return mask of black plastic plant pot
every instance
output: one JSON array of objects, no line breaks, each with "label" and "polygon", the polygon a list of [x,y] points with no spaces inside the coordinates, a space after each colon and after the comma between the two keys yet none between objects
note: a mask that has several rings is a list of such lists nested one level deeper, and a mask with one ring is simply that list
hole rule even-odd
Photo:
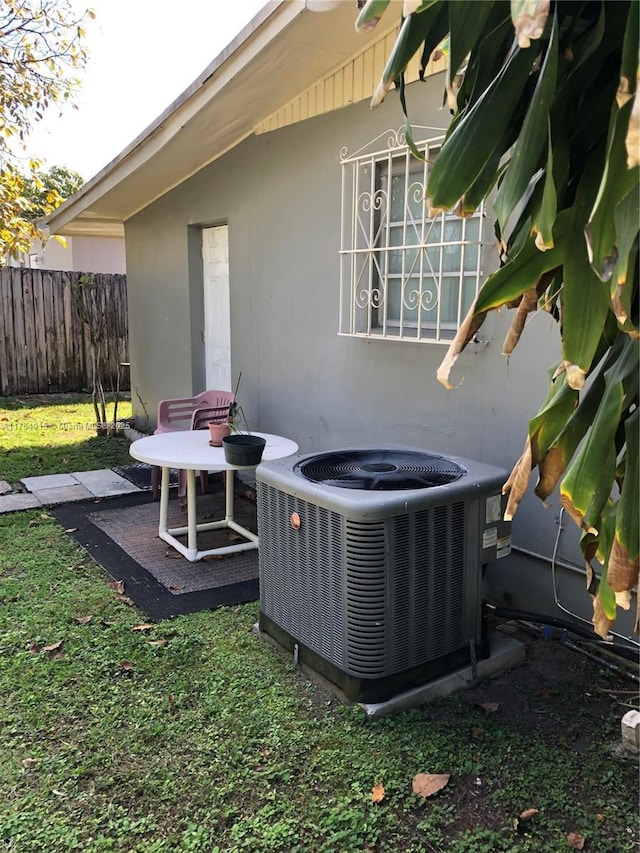
[{"label": "black plastic plant pot", "polygon": [[254,466],[260,463],[266,442],[264,438],[252,435],[238,434],[233,434],[223,438],[223,445],[226,462],[233,465],[242,466]]}]

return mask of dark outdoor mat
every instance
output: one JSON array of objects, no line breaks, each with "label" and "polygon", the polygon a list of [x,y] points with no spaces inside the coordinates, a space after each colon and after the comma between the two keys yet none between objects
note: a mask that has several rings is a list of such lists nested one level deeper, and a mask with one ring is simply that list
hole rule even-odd
[{"label": "dark outdoor mat", "polygon": [[[114,466],[112,470],[141,489],[146,490],[151,490],[151,466],[146,463],[134,463],[129,465]],[[178,472],[175,470],[170,470],[170,486],[177,486],[178,482]]]},{"label": "dark outdoor mat", "polygon": [[[182,614],[255,600],[258,596],[258,561],[257,550],[191,563],[158,537],[159,503],[151,501],[148,494],[135,494],[94,502],[77,502],[52,508],[51,512],[71,535],[114,580],[122,580],[125,585],[125,593],[151,619],[157,620]],[[215,520],[224,516],[224,493],[220,484],[215,492],[197,498],[198,521]],[[236,519],[249,529],[256,530],[256,503],[246,498],[247,486],[237,481],[234,511]],[[203,549],[231,544],[232,531],[220,530],[198,534],[198,546]],[[169,503],[169,526],[186,526],[186,514],[180,508],[174,493]]]}]

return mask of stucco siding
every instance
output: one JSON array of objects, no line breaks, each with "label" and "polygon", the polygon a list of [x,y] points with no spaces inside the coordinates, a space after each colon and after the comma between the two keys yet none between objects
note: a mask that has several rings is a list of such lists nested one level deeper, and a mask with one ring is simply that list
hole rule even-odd
[{"label": "stucco siding", "polygon": [[[386,129],[402,125],[398,96],[392,93],[379,110],[372,112],[364,102],[249,139],[126,223],[133,399],[135,416],[155,415],[158,399],[198,392],[204,388],[203,297],[199,228],[226,222],[229,227],[232,373],[234,381],[242,370],[241,401],[252,428],[287,435],[298,442],[302,451],[393,442],[418,446],[438,452],[474,458],[509,469],[522,450],[528,420],[536,411],[546,391],[547,367],[559,357],[557,331],[547,315],[536,316],[509,362],[501,355],[502,341],[511,320],[510,312],[490,316],[478,336],[483,343],[471,345],[455,366],[452,379],[462,385],[449,393],[436,381],[436,370],[446,350],[438,345],[356,339],[338,336],[341,148],[358,149]],[[527,497],[513,527],[517,545],[550,558],[554,547],[559,511],[557,498],[545,510],[534,497]],[[412,119],[421,126],[446,125],[447,113],[441,110],[442,75],[409,86],[408,99]],[[517,604],[518,578],[507,557],[492,576],[501,593]],[[580,565],[574,534],[562,533],[557,556]],[[552,598],[547,565],[529,560],[543,572],[541,607]],[[589,597],[571,593],[572,602],[589,617]]]}]

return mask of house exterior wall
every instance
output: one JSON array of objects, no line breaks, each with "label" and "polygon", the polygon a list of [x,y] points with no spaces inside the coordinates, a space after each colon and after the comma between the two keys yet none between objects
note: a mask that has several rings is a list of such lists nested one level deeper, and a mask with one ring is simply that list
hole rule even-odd
[{"label": "house exterior wall", "polygon": [[[204,389],[203,303],[200,228],[228,222],[230,250],[232,372],[234,381],[242,370],[241,402],[252,428],[293,437],[304,453],[353,445],[406,444],[445,454],[465,456],[509,469],[522,450],[528,419],[537,411],[546,391],[547,367],[559,357],[557,330],[549,317],[536,315],[508,363],[500,350],[512,316],[490,316],[478,336],[484,343],[470,345],[454,369],[452,380],[463,385],[448,392],[436,381],[436,370],[446,350],[442,345],[358,339],[338,336],[341,147],[355,151],[388,128],[400,128],[402,115],[394,94],[374,113],[363,103],[251,138],[126,222],[133,411],[141,422],[154,420],[158,399],[192,394]],[[520,552],[491,566],[487,580],[490,593],[503,603],[556,614],[549,565],[558,533],[559,505],[556,497],[545,510],[535,498],[527,495],[514,524],[514,543],[545,560]],[[440,75],[407,88],[411,119],[420,126],[444,126],[448,116],[440,109],[443,80]],[[558,568],[559,597],[590,620],[590,604],[582,571]],[[570,520],[565,519],[556,551],[560,561],[582,566]]]},{"label": "house exterior wall", "polygon": [[65,238],[66,245],[63,245],[52,236],[43,247],[40,243],[34,244],[30,252],[23,255],[18,259],[9,261],[9,265],[50,270],[121,274],[126,274],[125,243],[123,238],[78,236]]}]

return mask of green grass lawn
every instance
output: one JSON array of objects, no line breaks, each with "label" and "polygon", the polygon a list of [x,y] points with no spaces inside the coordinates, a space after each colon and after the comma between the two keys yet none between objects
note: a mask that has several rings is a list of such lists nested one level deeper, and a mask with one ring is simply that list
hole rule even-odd
[{"label": "green grass lawn", "polygon": [[[12,484],[24,477],[106,468],[132,461],[128,453],[129,442],[122,436],[107,438],[97,436],[94,409],[89,395],[66,394],[0,398],[0,478]],[[118,419],[125,419],[131,416],[131,404],[129,400],[120,400],[118,407]],[[109,404],[108,417],[113,418],[113,404]]]},{"label": "green grass lawn", "polygon": [[[625,708],[605,690],[630,686],[586,659],[576,664],[598,701],[599,716],[569,677],[564,688],[540,699],[540,684],[532,686],[534,698],[518,692],[518,701],[541,723],[529,731],[516,715],[479,709],[461,694],[388,719],[368,723],[359,708],[343,706],[305,679],[293,664],[251,634],[258,604],[205,612],[149,625],[143,614],[120,601],[107,576],[45,510],[0,515],[0,835],[6,851],[21,853],[215,851],[331,853],[566,853],[569,832],[583,836],[591,853],[630,853],[638,850],[636,762],[619,758],[612,750]],[[412,779],[419,772],[452,774],[448,786],[428,800],[413,794]],[[516,831],[514,820],[528,807],[540,810]],[[385,796],[375,803],[371,790],[382,784]]]}]

